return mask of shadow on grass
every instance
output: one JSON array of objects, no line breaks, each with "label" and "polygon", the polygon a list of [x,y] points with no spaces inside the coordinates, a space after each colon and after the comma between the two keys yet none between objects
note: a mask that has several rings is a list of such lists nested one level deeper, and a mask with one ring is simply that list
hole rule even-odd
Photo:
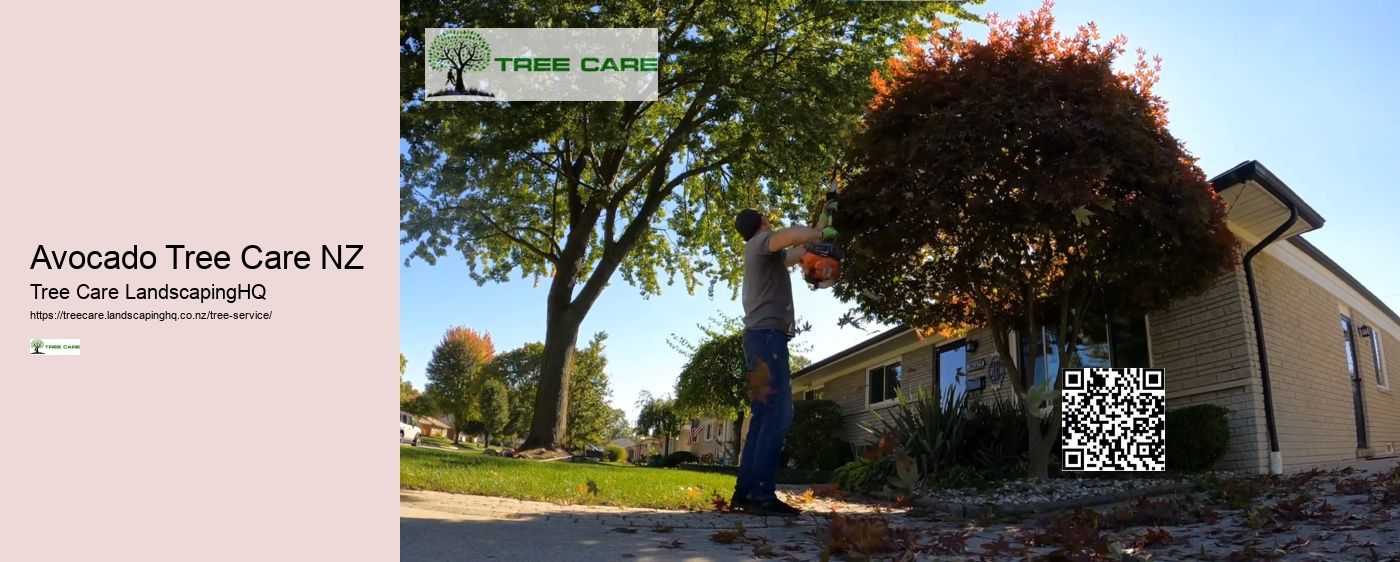
[{"label": "shadow on grass", "polygon": [[469,88],[464,92],[458,92],[456,89],[443,89],[433,92],[426,96],[426,99],[455,96],[467,96],[496,97],[495,94],[473,88]]}]

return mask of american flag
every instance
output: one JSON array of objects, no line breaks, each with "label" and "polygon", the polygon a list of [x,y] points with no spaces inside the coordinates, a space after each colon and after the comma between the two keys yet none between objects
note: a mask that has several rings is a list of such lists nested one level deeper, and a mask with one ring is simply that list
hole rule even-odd
[{"label": "american flag", "polygon": [[691,428],[689,439],[687,444],[693,444],[698,442],[700,433],[704,430],[704,426],[696,426]]}]

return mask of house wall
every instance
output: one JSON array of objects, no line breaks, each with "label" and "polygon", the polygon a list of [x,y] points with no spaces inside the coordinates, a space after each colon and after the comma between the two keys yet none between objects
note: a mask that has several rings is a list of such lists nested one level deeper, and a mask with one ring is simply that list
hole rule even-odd
[{"label": "house wall", "polygon": [[1205,403],[1215,403],[1229,409],[1230,441],[1229,450],[1217,465],[1216,469],[1256,473],[1268,471],[1268,448],[1256,348],[1249,303],[1242,267],[1237,266],[1234,271],[1225,273],[1204,295],[1176,300],[1166,311],[1149,315],[1148,326],[1152,368],[1164,368],[1167,404],[1169,410]]},{"label": "house wall", "polygon": [[1392,333],[1371,318],[1357,314],[1357,325],[1369,325],[1381,342],[1382,361],[1387,385],[1383,387],[1377,384],[1376,368],[1372,354],[1372,339],[1360,337],[1356,340],[1361,367],[1365,404],[1367,408],[1369,437],[1372,451],[1375,457],[1387,457],[1400,455],[1400,390],[1396,375],[1400,372],[1400,334]]},{"label": "house wall", "polygon": [[[1281,257],[1263,252],[1255,261],[1271,377],[1280,447],[1287,470],[1334,466],[1364,456],[1386,456],[1386,444],[1400,441],[1396,423],[1400,418],[1400,407],[1391,391],[1378,388],[1370,355],[1370,341],[1355,334],[1355,328],[1376,320],[1355,309],[1348,298],[1282,261],[1297,250],[1290,245],[1280,249]],[[1368,432],[1369,450],[1357,449],[1352,384],[1348,370],[1340,315],[1344,313],[1351,318]],[[1385,341],[1395,341],[1387,335],[1381,346],[1385,350]]]}]

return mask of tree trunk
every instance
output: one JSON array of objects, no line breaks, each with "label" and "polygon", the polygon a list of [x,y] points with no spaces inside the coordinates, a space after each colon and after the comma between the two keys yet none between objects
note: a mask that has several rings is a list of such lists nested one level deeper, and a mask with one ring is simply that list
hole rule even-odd
[{"label": "tree trunk", "polygon": [[466,94],[466,89],[463,80],[463,73],[465,66],[457,68],[454,77],[454,87],[457,94]]},{"label": "tree trunk", "polygon": [[581,321],[566,311],[555,310],[556,306],[551,305],[548,317],[544,351],[536,396],[533,423],[522,449],[547,448],[564,448],[567,434],[568,388],[572,377],[577,339]]},{"label": "tree trunk", "polygon": [[1050,453],[1053,446],[1053,436],[1047,436],[1044,432],[1040,418],[1029,413],[1033,406],[1027,405],[1028,410],[1027,419],[1029,442],[1028,460],[1029,464],[1029,474],[1031,478],[1044,480],[1048,478],[1048,470]]}]

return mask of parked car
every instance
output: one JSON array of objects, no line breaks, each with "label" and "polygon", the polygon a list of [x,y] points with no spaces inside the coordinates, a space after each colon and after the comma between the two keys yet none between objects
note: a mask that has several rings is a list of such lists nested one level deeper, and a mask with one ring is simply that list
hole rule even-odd
[{"label": "parked car", "polygon": [[421,441],[421,428],[414,423],[413,416],[401,410],[400,415],[401,428],[400,429],[400,444],[407,442],[414,446],[420,445]]}]

